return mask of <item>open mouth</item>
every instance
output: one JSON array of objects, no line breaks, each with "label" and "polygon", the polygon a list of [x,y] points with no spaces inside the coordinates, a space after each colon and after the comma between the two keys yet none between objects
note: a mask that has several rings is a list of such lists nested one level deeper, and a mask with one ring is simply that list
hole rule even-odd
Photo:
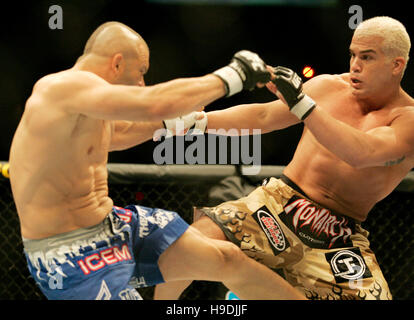
[{"label": "open mouth", "polygon": [[352,87],[357,89],[361,87],[362,81],[356,78],[352,78],[350,79],[351,81],[351,85]]}]

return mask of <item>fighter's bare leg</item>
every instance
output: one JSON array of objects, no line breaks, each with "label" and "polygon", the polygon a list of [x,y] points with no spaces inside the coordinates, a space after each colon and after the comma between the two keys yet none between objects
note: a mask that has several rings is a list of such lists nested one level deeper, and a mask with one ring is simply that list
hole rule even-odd
[{"label": "fighter's bare leg", "polygon": [[199,230],[201,232],[209,238],[215,239],[218,240],[224,240],[228,241],[224,233],[220,227],[209,217],[205,215],[204,215],[199,218],[193,222],[192,226]]},{"label": "fighter's bare leg", "polygon": [[165,281],[189,280],[187,279],[214,281],[220,281],[242,299],[305,299],[303,295],[289,284],[281,277],[265,266],[247,257],[237,246],[230,242],[226,241],[211,239],[204,235],[197,229],[190,226],[189,229],[166,250],[161,255],[158,262],[160,269]]},{"label": "fighter's bare leg", "polygon": [[[184,291],[194,280],[181,280],[179,281],[171,281],[160,284],[155,287],[154,294],[154,300],[173,300],[178,299]],[[211,220],[208,216],[203,215],[203,216],[195,218],[196,221],[191,226],[197,229],[209,238],[213,239],[222,240],[227,240],[223,232],[218,225]]]}]

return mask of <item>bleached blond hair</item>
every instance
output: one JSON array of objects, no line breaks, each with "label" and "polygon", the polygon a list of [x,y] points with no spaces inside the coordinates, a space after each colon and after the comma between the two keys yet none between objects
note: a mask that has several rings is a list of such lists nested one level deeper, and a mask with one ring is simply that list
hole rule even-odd
[{"label": "bleached blond hair", "polygon": [[403,24],[396,19],[386,16],[378,16],[365,20],[359,24],[354,33],[354,38],[369,36],[377,36],[383,39],[382,46],[383,53],[390,58],[403,57],[407,63],[409,59],[409,55],[411,44],[410,38]]}]

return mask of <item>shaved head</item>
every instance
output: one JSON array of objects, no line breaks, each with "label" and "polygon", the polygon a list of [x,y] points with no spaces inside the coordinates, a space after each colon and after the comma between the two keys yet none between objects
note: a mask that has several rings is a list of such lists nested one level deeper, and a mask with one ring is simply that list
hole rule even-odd
[{"label": "shaved head", "polygon": [[135,85],[144,85],[143,77],[149,68],[149,49],[144,39],[134,30],[122,23],[113,21],[100,25],[92,34],[87,41],[82,56],[79,57],[76,64],[79,68],[91,71],[99,75],[103,78],[112,83],[119,83]]},{"label": "shaved head", "polygon": [[129,27],[119,22],[112,21],[103,24],[94,31],[86,43],[82,57],[90,54],[94,54],[100,56],[109,57],[117,53],[121,53],[126,57],[136,56],[140,45],[144,45],[147,46],[143,38],[135,31]]}]

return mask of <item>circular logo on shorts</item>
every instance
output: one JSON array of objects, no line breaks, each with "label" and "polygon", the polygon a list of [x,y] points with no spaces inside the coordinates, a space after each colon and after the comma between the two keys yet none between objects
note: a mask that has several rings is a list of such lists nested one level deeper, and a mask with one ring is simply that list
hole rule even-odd
[{"label": "circular logo on shorts", "polygon": [[359,255],[349,250],[341,250],[336,253],[331,259],[331,264],[333,272],[335,277],[340,277],[344,279],[351,280],[355,280],[361,278],[364,274],[366,270],[366,266],[363,258]]}]

